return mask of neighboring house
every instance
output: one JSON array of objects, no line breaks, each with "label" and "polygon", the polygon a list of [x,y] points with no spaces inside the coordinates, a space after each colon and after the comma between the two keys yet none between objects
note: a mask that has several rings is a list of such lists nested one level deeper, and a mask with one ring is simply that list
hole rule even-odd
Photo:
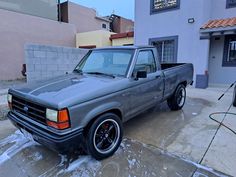
[{"label": "neighboring house", "polygon": [[126,33],[120,33],[111,35],[110,39],[112,43],[111,45],[114,46],[124,46],[133,45],[134,43],[134,32],[128,32]]},{"label": "neighboring house", "polygon": [[87,32],[81,33],[77,33],[76,36],[76,47],[79,48],[83,48],[87,49],[103,47],[110,46],[116,46],[133,45],[134,43],[134,34],[133,32],[123,33],[118,33],[118,34],[111,32],[103,30],[98,30],[96,31]]},{"label": "neighboring house", "polygon": [[125,33],[134,31],[134,21],[117,15],[116,14],[112,14],[112,15],[105,17],[109,19],[111,23],[110,24],[110,28],[112,32],[117,33]]},{"label": "neighboring house", "polygon": [[229,84],[236,80],[235,72],[236,73],[236,0],[197,0],[193,1],[187,0],[139,0],[135,2],[135,44],[139,45],[148,44],[156,46],[158,50],[160,59],[162,63],[175,62],[189,62],[194,64],[195,78],[195,86],[201,88],[205,88],[209,85],[216,85]]},{"label": "neighboring house", "polygon": [[81,33],[86,32],[100,30],[105,30],[110,31],[110,23],[109,19],[98,16],[96,10],[94,9],[83,6],[69,1],[67,1],[65,2],[60,4],[61,14],[61,20],[64,22],[76,25],[77,33]]},{"label": "neighboring house", "polygon": [[[91,48],[95,48],[108,46],[112,46],[133,45],[134,43],[134,33],[133,31],[134,27],[134,23],[133,21],[117,15],[113,14],[109,16],[103,17],[97,17],[96,14],[97,14],[95,10],[90,8],[84,7],[70,2],[66,2],[61,5],[62,9],[69,9],[70,12],[73,6],[74,10],[73,11],[73,18],[69,18],[67,14],[71,13],[65,13],[65,10],[62,10],[62,17],[64,14],[63,20],[68,19],[72,19],[64,22],[74,23],[79,25],[77,27],[79,32],[76,35],[76,48],[84,48],[88,49]],[[103,19],[107,23],[105,26],[109,28],[103,28],[103,24],[98,25],[97,21],[104,23]],[[87,24],[89,21],[89,25]]]},{"label": "neighboring house", "polygon": [[116,33],[108,32],[110,31],[100,30],[96,30],[98,31],[93,31],[81,33],[77,33],[76,36],[76,47],[79,48],[83,48],[87,49],[96,48],[107,46],[111,46],[112,44],[111,39],[110,41],[110,36]]},{"label": "neighboring house", "polygon": [[[22,69],[22,66],[25,62],[25,56],[24,45],[28,43],[33,43],[49,45],[58,45],[62,46],[75,47],[75,40],[76,30],[75,25],[70,24],[66,23],[62,23],[58,21],[58,8],[57,0],[53,1],[43,0],[37,0],[32,1],[26,0],[0,0],[0,15],[1,19],[0,26],[0,62],[1,60],[0,69],[0,80],[12,80],[20,78],[24,78],[21,73]],[[40,51],[37,55],[40,56]]]}]

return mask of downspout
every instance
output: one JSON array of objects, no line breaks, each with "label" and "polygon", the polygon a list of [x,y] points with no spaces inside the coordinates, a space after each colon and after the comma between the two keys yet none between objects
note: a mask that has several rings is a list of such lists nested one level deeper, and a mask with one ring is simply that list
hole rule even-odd
[{"label": "downspout", "polygon": [[61,5],[60,0],[58,0],[58,21],[61,22]]}]

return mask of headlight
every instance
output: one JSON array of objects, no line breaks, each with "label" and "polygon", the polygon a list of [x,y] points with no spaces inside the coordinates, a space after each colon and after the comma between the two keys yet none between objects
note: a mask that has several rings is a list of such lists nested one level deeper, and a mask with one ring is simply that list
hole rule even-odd
[{"label": "headlight", "polygon": [[9,94],[7,96],[8,105],[10,110],[12,110],[12,96],[13,95]]},{"label": "headlight", "polygon": [[53,110],[49,109],[46,109],[46,118],[51,121],[57,122],[58,120],[58,111]]},{"label": "headlight", "polygon": [[12,96],[13,95],[9,94],[7,96],[8,103],[12,103]]}]

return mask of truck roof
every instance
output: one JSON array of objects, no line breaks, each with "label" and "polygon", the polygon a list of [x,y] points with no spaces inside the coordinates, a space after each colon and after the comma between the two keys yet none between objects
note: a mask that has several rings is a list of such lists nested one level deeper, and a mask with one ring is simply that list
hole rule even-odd
[{"label": "truck roof", "polygon": [[143,46],[139,45],[141,46],[136,45],[133,45],[129,46],[112,46],[100,48],[91,49],[94,50],[98,50],[113,49],[135,49],[133,50],[138,49],[148,48],[152,48],[155,46],[149,45],[141,45]]}]

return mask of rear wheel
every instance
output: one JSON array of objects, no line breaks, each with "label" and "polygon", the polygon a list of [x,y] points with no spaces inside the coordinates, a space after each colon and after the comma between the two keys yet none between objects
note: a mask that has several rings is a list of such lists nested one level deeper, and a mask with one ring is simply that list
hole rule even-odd
[{"label": "rear wheel", "polygon": [[234,89],[233,100],[233,106],[236,107],[236,85]]},{"label": "rear wheel", "polygon": [[97,118],[90,128],[86,138],[87,152],[89,154],[95,158],[95,159],[100,160],[108,157],[112,155],[119,147],[122,140],[123,132],[122,122],[118,116],[112,113],[107,113]]},{"label": "rear wheel", "polygon": [[167,101],[168,105],[171,110],[178,110],[182,109],[183,105],[184,106],[186,98],[186,90],[184,85],[182,84],[180,84],[176,89],[174,93]]}]

